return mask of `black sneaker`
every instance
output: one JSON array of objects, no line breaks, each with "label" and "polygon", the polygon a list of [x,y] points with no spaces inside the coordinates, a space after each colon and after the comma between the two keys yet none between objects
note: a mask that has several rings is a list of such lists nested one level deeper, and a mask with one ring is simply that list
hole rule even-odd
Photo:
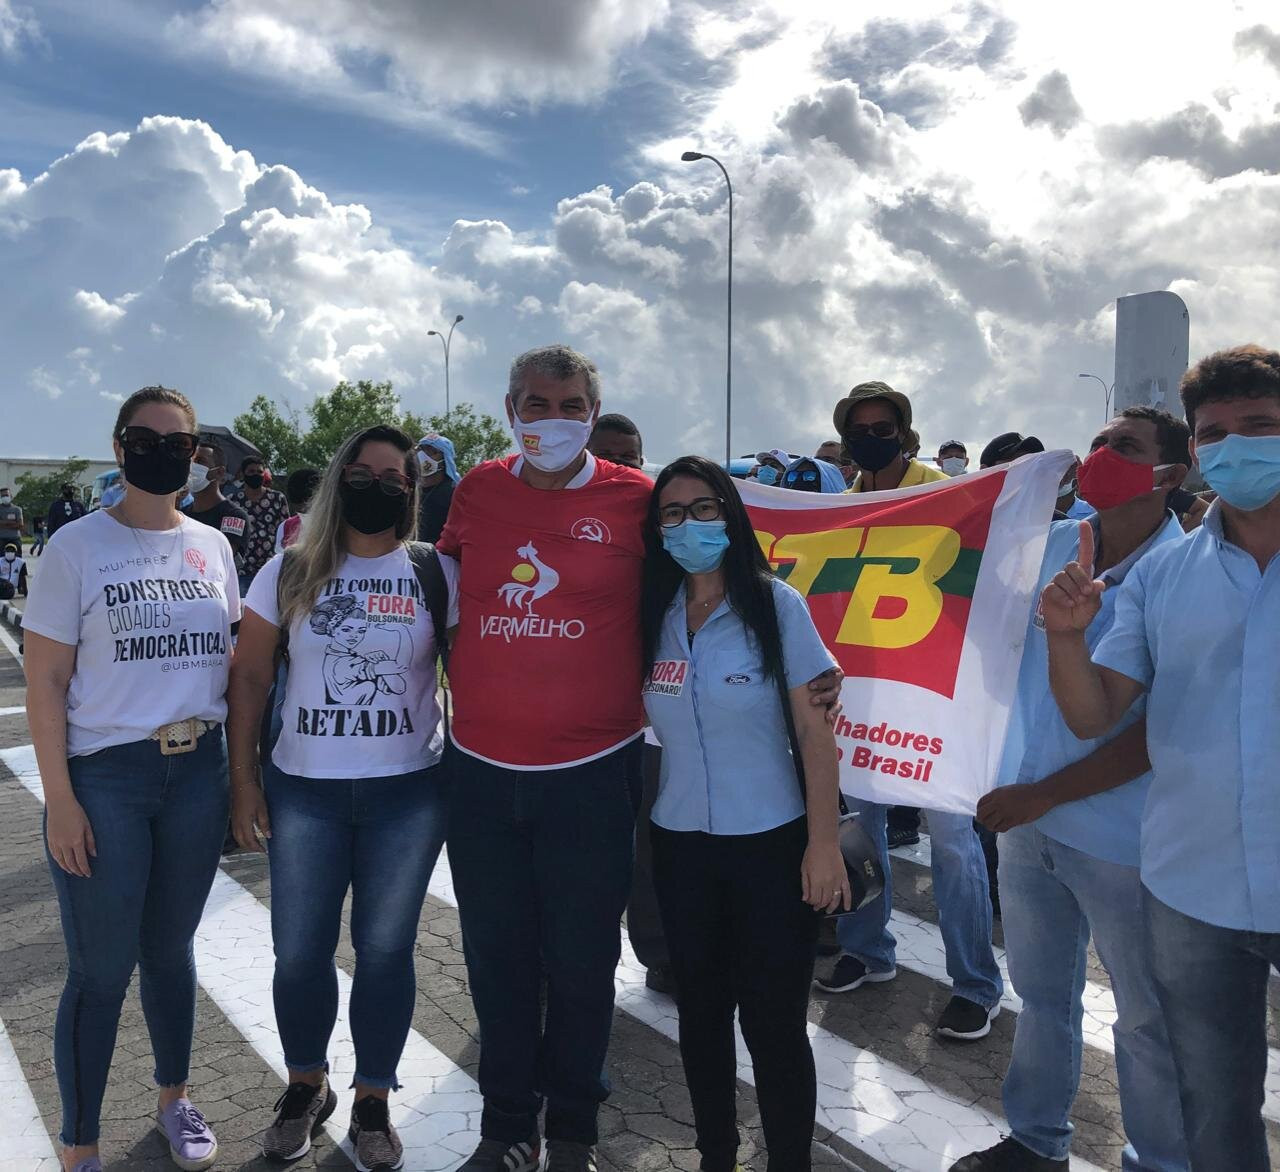
[{"label": "black sneaker", "polygon": [[950,1172],[1061,1172],[1069,1167],[1067,1159],[1052,1159],[1038,1155],[1011,1137],[1006,1137],[993,1147],[979,1152],[972,1153],[962,1158],[951,1166]]},{"label": "black sneaker", "polygon": [[842,993],[854,990],[865,984],[889,982],[896,977],[896,968],[885,971],[869,971],[864,963],[856,958],[847,954],[841,956],[828,977],[815,979],[814,984],[819,990],[829,993]]},{"label": "black sneaker", "polygon": [[290,1084],[274,1105],[278,1116],[262,1137],[263,1154],[269,1159],[280,1161],[293,1161],[307,1154],[314,1138],[337,1107],[337,1098],[326,1078],[319,1086],[298,1082]]},{"label": "black sneaker", "polygon": [[403,1166],[403,1145],[390,1121],[387,1100],[370,1095],[354,1102],[348,1136],[354,1149],[357,1172],[395,1172]]},{"label": "black sneaker", "polygon": [[650,990],[674,997],[676,990],[676,984],[674,976],[670,968],[665,966],[654,966],[646,969],[645,985]]},{"label": "black sneaker", "polygon": [[536,1135],[531,1141],[512,1144],[492,1139],[482,1139],[472,1156],[459,1167],[458,1172],[537,1172],[540,1167],[540,1143]]},{"label": "black sneaker", "polygon": [[890,829],[887,833],[887,845],[890,850],[919,844],[921,838],[917,830],[905,829]]},{"label": "black sneaker", "polygon": [[961,1041],[976,1041],[988,1035],[991,1029],[991,1023],[1000,1011],[999,1002],[989,1010],[970,1000],[957,995],[952,997],[942,1014],[936,1028],[937,1033],[943,1037]]},{"label": "black sneaker", "polygon": [[594,1146],[570,1141],[556,1140],[548,1140],[548,1159],[545,1172],[599,1172]]}]

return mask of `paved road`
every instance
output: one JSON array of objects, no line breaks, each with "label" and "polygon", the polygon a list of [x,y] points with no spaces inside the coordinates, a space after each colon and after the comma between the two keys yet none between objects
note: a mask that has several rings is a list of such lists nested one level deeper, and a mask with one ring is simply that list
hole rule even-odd
[{"label": "paved road", "polygon": [[[810,1015],[821,1082],[818,1168],[939,1172],[967,1150],[994,1142],[1001,1126],[999,1091],[1013,1033],[1017,1000],[1011,994],[990,1038],[971,1047],[942,1043],[930,1031],[947,998],[943,960],[930,890],[926,843],[895,860],[895,930],[901,943],[898,980],[839,998],[814,997]],[[22,707],[21,673],[10,635],[0,628],[0,943],[0,1172],[51,1172],[58,1111],[50,1035],[64,964],[55,905],[42,854],[40,791]],[[211,896],[197,944],[201,983],[192,1095],[218,1129],[223,1168],[266,1169],[255,1143],[283,1083],[270,1000],[269,885],[260,857],[227,859]],[[418,1002],[395,1109],[408,1149],[407,1169],[454,1169],[473,1142],[479,1104],[475,1088],[477,1030],[467,991],[447,860],[433,880],[417,946]],[[602,1168],[624,1172],[697,1169],[688,1100],[676,1050],[674,1009],[669,999],[649,992],[628,948],[618,979],[619,1000],[609,1070],[615,1091],[603,1114]],[[172,1168],[149,1122],[153,1106],[148,1045],[135,991],[126,1003],[105,1114],[103,1137],[107,1168],[130,1171]],[[1073,1169],[1119,1169],[1122,1143],[1108,1026],[1114,1008],[1105,974],[1094,960],[1090,970],[1089,1027]],[[299,1167],[351,1169],[338,1126]],[[748,1065],[739,1087],[750,1162],[760,1135]],[[1273,1157],[1280,1165],[1280,1063],[1275,1051],[1268,1101]],[[350,1080],[352,1052],[344,1018],[334,1046],[335,1087]],[[345,933],[338,958],[345,988],[353,959]],[[1280,995],[1271,1011],[1271,1045],[1280,1048]]]}]

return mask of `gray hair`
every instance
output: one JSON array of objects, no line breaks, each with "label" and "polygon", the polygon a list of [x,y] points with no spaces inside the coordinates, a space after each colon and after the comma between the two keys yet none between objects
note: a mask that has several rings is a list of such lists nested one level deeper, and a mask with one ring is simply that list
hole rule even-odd
[{"label": "gray hair", "polygon": [[588,358],[565,344],[554,344],[527,351],[516,358],[511,365],[509,379],[509,393],[513,404],[518,402],[519,395],[523,392],[525,376],[531,371],[560,381],[567,381],[580,373],[584,375],[587,383],[587,395],[592,404],[599,402],[601,381],[597,366]]}]

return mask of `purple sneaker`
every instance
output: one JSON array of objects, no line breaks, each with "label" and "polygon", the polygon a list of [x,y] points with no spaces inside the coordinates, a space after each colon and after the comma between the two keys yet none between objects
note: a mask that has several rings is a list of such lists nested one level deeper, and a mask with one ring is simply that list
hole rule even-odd
[{"label": "purple sneaker", "polygon": [[186,1172],[199,1172],[212,1166],[216,1159],[218,1147],[215,1137],[201,1114],[189,1100],[182,1097],[157,1113],[157,1129],[169,1142],[171,1158],[178,1167]]}]

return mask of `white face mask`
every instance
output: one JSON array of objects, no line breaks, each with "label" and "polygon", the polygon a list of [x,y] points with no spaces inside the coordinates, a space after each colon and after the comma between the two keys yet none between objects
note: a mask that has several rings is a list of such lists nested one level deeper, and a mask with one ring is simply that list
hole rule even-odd
[{"label": "white face mask", "polygon": [[1076,492],[1077,485],[1074,479],[1060,486],[1057,493],[1057,499],[1062,500]]},{"label": "white face mask", "polygon": [[417,461],[420,469],[420,474],[424,477],[429,477],[434,475],[440,470],[441,466],[440,461],[432,457],[419,448],[416,454]]},{"label": "white face mask", "polygon": [[0,504],[6,505],[10,503],[11,499],[10,495],[7,493],[0,495]]},{"label": "white face mask", "polygon": [[13,561],[15,558],[15,553],[11,551],[6,551],[4,555],[5,560],[9,561]]},{"label": "white face mask", "polygon": [[192,463],[187,484],[187,489],[193,496],[199,494],[210,485],[209,470],[206,466]]},{"label": "white face mask", "polygon": [[541,471],[551,473],[563,470],[581,455],[587,444],[594,426],[595,414],[587,421],[557,418],[524,423],[513,410],[511,426],[516,437],[518,451],[528,462]]},{"label": "white face mask", "polygon": [[967,460],[963,457],[947,457],[942,460],[940,466],[943,472],[952,477],[961,475],[966,472],[967,464]]}]

